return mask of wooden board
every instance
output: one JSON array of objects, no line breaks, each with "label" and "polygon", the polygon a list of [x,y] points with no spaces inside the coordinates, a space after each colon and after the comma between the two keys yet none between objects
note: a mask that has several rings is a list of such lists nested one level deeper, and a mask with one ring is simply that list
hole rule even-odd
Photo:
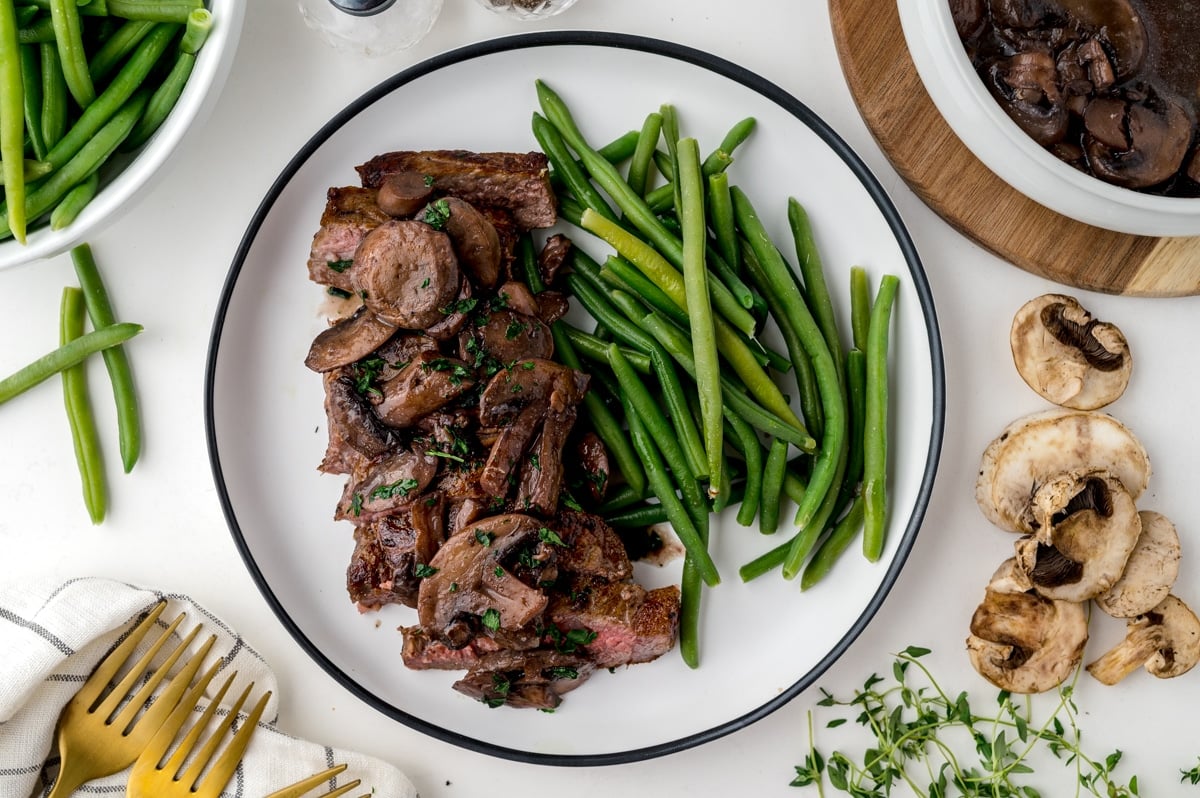
[{"label": "wooden board", "polygon": [[954,134],[925,91],[906,46],[894,0],[829,0],[834,38],[842,68],[855,101],[867,125],[894,167],[917,195],[952,226],[997,255],[1026,270],[1070,286],[1108,293],[1145,296],[1176,296],[1200,294],[1200,238],[1139,237],[1107,231],[1071,220],[1034,202],[1007,185],[978,160]]}]

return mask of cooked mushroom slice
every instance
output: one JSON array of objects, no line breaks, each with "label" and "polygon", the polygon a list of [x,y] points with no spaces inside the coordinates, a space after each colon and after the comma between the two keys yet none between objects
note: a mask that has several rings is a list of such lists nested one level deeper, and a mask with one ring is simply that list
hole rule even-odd
[{"label": "cooked mushroom slice", "polygon": [[1141,532],[1141,525],[1135,505],[1120,482],[1104,471],[1066,475],[1050,480],[1038,489],[1033,498],[1034,515],[1038,530],[1036,535],[1024,537],[1015,544],[1017,564],[1028,576],[1035,591],[1046,598],[1081,603],[1106,591],[1119,579]]},{"label": "cooked mushroom slice", "polygon": [[1055,404],[1075,409],[1092,410],[1105,406],[1120,397],[1127,386],[1132,366],[1128,345],[1121,331],[1115,325],[1097,320],[1072,297],[1059,294],[1047,294],[1029,301],[1015,315],[1010,334],[1011,347],[1016,368],[1027,384],[1042,397]]},{"label": "cooked mushroom slice", "polygon": [[424,351],[417,355],[391,379],[379,386],[383,397],[376,407],[376,412],[380,419],[392,427],[402,428],[410,426],[418,420],[451,402],[475,385],[474,375],[468,364],[456,359],[444,357],[435,351]]},{"label": "cooked mushroom slice", "polygon": [[547,605],[547,597],[543,592],[527,585],[509,571],[506,561],[527,549],[534,551],[533,557],[553,556],[539,537],[539,531],[545,527],[545,523],[528,515],[511,514],[486,518],[458,531],[447,540],[429,563],[434,572],[425,578],[420,586],[417,605],[419,621],[423,628],[440,638],[465,643],[474,632],[461,627],[480,623],[486,628],[513,630],[521,628],[540,615]]},{"label": "cooked mushroom slice", "polygon": [[443,229],[450,238],[462,268],[482,287],[491,288],[498,282],[500,275],[501,247],[497,231],[493,224],[469,203],[455,197],[444,197],[435,202],[435,215],[441,214]]},{"label": "cooked mushroom slice", "polygon": [[1171,678],[1187,672],[1200,660],[1200,621],[1186,604],[1173,595],[1169,595],[1162,602],[1149,611],[1130,620],[1127,625],[1127,635],[1121,643],[1087,666],[1088,672],[1098,680],[1109,685],[1115,684],[1141,665],[1157,678]]},{"label": "cooked mushroom slice", "polygon": [[355,254],[353,277],[356,291],[362,293],[366,306],[383,321],[407,329],[423,329],[437,323],[446,315],[442,310],[453,301],[460,288],[459,268],[450,240],[445,234],[422,222],[416,221],[388,221],[371,230],[363,239]]},{"label": "cooked mushroom slice", "polygon": [[419,172],[404,171],[390,174],[380,183],[377,198],[379,208],[390,216],[397,218],[411,217],[426,204],[433,191],[432,180]]},{"label": "cooked mushroom slice", "polygon": [[[1116,107],[1111,100],[1105,100],[1097,113],[1091,107],[1101,100],[1091,102],[1084,114],[1086,132],[1084,142],[1090,169],[1095,176],[1110,183],[1128,188],[1146,188],[1167,181],[1181,168],[1192,141],[1195,125],[1181,99],[1150,90],[1138,101],[1128,100]],[[1115,124],[1123,134],[1118,143],[1103,132],[1111,129]]]},{"label": "cooked mushroom slice", "polygon": [[595,664],[582,656],[543,649],[529,652],[504,650],[483,655],[465,676],[453,684],[453,689],[477,699],[492,707],[533,708],[551,711],[562,703],[562,694],[574,689],[584,682],[596,668]]},{"label": "cooked mushroom slice", "polygon": [[1030,500],[1037,486],[1060,474],[1096,470],[1107,470],[1120,480],[1135,501],[1144,491],[1150,477],[1150,463],[1144,447],[1126,427],[1110,415],[1098,412],[1055,409],[1029,415],[1014,421],[985,448],[976,485],[976,500],[985,517],[1000,528],[1015,532],[1031,533],[1036,530]]},{"label": "cooked mushroom slice", "polygon": [[389,340],[396,331],[394,326],[380,320],[363,305],[353,314],[321,332],[314,340],[305,361],[305,365],[314,371],[322,372],[355,362],[369,355]]},{"label": "cooked mushroom slice", "polygon": [[438,468],[438,459],[417,447],[410,449],[393,449],[375,458],[361,460],[356,463],[345,486],[335,514],[335,519],[364,523],[413,503],[435,478]]},{"label": "cooked mushroom slice", "polygon": [[439,309],[444,315],[441,320],[430,326],[425,330],[425,334],[437,341],[447,340],[459,335],[468,322],[471,313],[475,308],[477,303],[473,298],[473,288],[470,279],[463,273],[459,292],[455,300],[448,305]]},{"label": "cooked mushroom slice", "polygon": [[1173,523],[1166,517],[1154,511],[1141,511],[1139,515],[1141,522],[1141,534],[1126,564],[1121,577],[1109,590],[1095,598],[1096,604],[1108,615],[1119,618],[1130,618],[1148,611],[1167,597],[1178,575],[1181,553],[1178,533]]},{"label": "cooked mushroom slice", "polygon": [[1055,61],[1051,53],[1041,50],[1031,50],[1000,59],[991,64],[986,74],[988,87],[996,101],[1014,122],[1041,146],[1050,146],[1063,139],[1067,131],[1069,116],[1063,96],[1058,87]]},{"label": "cooked mushroom slice", "polygon": [[983,601],[974,612],[966,644],[972,665],[986,679],[997,687],[1016,693],[1036,693],[1051,689],[1062,683],[1079,664],[1088,635],[1086,615],[1082,604],[1048,599],[1030,591],[1019,591],[1020,577],[1014,576],[1015,562],[1010,559],[1001,565],[989,584]]},{"label": "cooked mushroom slice", "polygon": [[322,375],[325,391],[325,408],[328,427],[328,443],[326,453],[319,467],[320,472],[348,474],[361,459],[369,459],[384,454],[397,444],[394,430],[382,423],[369,402],[360,391],[351,367],[326,372]]},{"label": "cooked mushroom slice", "polygon": [[1115,67],[1120,78],[1127,78],[1140,69],[1145,59],[1149,45],[1148,34],[1141,15],[1128,0],[1055,0],[1054,5],[1059,6],[1087,29],[1098,31],[1110,47],[1115,57]]}]

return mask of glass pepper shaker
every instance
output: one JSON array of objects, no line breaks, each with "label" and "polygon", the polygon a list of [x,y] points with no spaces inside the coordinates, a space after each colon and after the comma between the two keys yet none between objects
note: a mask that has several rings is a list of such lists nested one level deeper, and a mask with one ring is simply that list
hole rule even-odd
[{"label": "glass pepper shaker", "polygon": [[443,0],[299,0],[299,9],[307,25],[320,33],[327,42],[336,48],[371,56],[378,56],[413,46],[428,33],[442,10]]}]

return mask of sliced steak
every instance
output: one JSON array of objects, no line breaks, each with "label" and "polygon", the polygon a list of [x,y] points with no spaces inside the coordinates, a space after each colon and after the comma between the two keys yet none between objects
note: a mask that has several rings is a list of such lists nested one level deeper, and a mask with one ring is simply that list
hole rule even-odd
[{"label": "sliced steak", "polygon": [[550,620],[561,631],[586,630],[596,636],[581,649],[599,668],[609,668],[654,660],[671,649],[677,636],[679,617],[679,588],[673,585],[648,591],[634,582],[592,584],[567,594],[555,593],[546,613]]},{"label": "sliced steak", "polygon": [[473,204],[499,206],[511,212],[517,224],[526,229],[551,227],[557,219],[557,203],[549,178],[548,161],[543,153],[479,153],[462,150],[392,152],[376,156],[357,168],[363,185],[369,188],[378,188],[388,175],[400,172],[414,172],[433,177],[433,187],[438,194],[456,196]]},{"label": "sliced steak", "polygon": [[482,636],[470,640],[460,647],[455,648],[440,640],[435,639],[419,625],[400,628],[403,640],[402,647],[402,658],[406,667],[418,670],[466,670],[474,666],[485,654],[499,650],[500,645],[490,638]]},{"label": "sliced steak", "polygon": [[483,655],[466,675],[453,685],[454,689],[494,707],[505,706],[516,708],[554,709],[561,704],[563,694],[579,686],[593,673],[595,666],[584,657],[542,649],[528,652],[500,651]]},{"label": "sliced steak", "polygon": [[381,321],[363,306],[350,316],[339,321],[319,334],[314,340],[305,361],[305,365],[314,371],[323,372],[358,361],[369,355],[389,340],[397,332],[394,326]]},{"label": "sliced steak", "polygon": [[310,279],[318,283],[350,292],[355,290],[350,272],[356,251],[366,234],[390,217],[378,207],[376,190],[351,186],[328,188],[327,201],[321,218],[318,232],[314,235],[308,265]]},{"label": "sliced steak", "polygon": [[444,500],[438,495],[430,495],[409,507],[356,527],[354,533],[355,547],[346,572],[347,589],[351,599],[364,611],[378,608],[386,604],[399,603],[412,607],[416,606],[421,576],[417,573],[418,567],[430,563],[444,537]]},{"label": "sliced steak", "polygon": [[448,237],[423,222],[391,220],[375,227],[363,239],[354,257],[355,265],[352,273],[355,290],[361,292],[366,306],[383,321],[405,329],[424,329],[442,320],[446,314],[443,309],[453,302],[460,289],[460,276],[456,257]]},{"label": "sliced steak", "polygon": [[362,523],[383,515],[387,515],[415,502],[420,503],[419,497],[435,478],[438,468],[438,459],[419,450],[396,448],[368,460],[362,459],[356,463],[346,484],[335,514],[335,520],[349,520],[355,523]]},{"label": "sliced steak", "polygon": [[624,545],[619,536],[600,516],[591,513],[562,510],[550,525],[560,536],[566,545],[558,553],[557,563],[560,570],[573,574],[611,582],[623,581],[631,578],[633,569]]}]

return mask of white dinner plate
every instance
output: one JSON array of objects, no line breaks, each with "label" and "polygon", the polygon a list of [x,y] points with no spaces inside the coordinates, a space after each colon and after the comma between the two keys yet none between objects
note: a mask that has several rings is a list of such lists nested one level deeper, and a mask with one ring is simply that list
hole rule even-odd
[{"label": "white dinner plate", "polygon": [[[705,53],[659,41],[608,33],[550,32],[495,40],[453,51],[407,69],[352,103],[318,132],[284,169],[249,225],[229,274],[214,324],[208,365],[206,418],[214,476],[234,538],[263,595],[302,648],[352,693],[399,722],[463,747],[517,760],[553,764],[609,764],[660,756],[743,728],[786,703],[823,673],[861,632],[884,600],[915,540],[932,488],[943,430],[944,390],[941,348],[931,294],[914,246],[881,186],[838,136],[798,100],[754,74]],[[361,615],[345,594],[345,571],[352,549],[351,525],[331,520],[344,479],[316,471],[327,441],[321,379],[303,365],[310,342],[325,326],[323,289],[307,280],[306,259],[330,186],[357,184],[354,167],[381,152],[399,149],[534,150],[530,124],[537,77],[546,80],[569,103],[586,135],[599,144],[640,125],[646,113],[669,101],[677,107],[683,131],[711,149],[738,118],[757,117],[757,131],[738,151],[729,176],[749,194],[778,242],[790,241],[785,212],[789,195],[808,208],[842,319],[849,319],[848,276],[850,265],[866,266],[874,284],[885,271],[901,276],[892,337],[891,512],[884,558],[871,565],[852,547],[829,577],[807,592],[775,573],[744,584],[736,568],[782,541],[736,525],[730,512],[713,522],[713,552],[724,582],[704,595],[700,668],[690,671],[675,650],[655,662],[596,674],[552,713],[488,707],[450,689],[459,672],[409,671],[401,664],[399,626],[415,623],[415,611],[399,606]],[[678,582],[679,561],[661,567],[638,564],[637,579],[650,586]],[[604,249],[577,235],[598,256]]]}]

